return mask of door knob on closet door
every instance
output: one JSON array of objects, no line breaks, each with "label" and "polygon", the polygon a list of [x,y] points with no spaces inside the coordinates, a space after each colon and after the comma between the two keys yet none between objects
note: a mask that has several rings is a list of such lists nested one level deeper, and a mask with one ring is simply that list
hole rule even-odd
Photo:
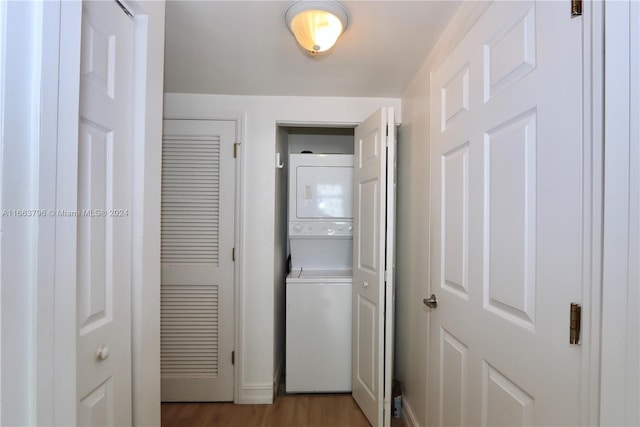
[{"label": "door knob on closet door", "polygon": [[432,294],[429,298],[425,298],[423,299],[423,303],[428,307],[432,309],[438,308],[437,307],[437,298],[435,294]]},{"label": "door knob on closet door", "polygon": [[103,360],[107,359],[110,353],[110,351],[108,347],[106,346],[104,346],[97,349],[96,354],[97,359],[102,360]]},{"label": "door knob on closet door", "polygon": [[365,289],[366,288],[369,286],[368,282],[364,281],[363,280],[362,285]]}]

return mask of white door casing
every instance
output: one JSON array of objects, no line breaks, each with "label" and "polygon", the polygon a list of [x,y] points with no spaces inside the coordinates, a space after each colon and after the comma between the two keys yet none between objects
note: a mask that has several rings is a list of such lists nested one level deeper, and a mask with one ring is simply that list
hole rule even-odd
[{"label": "white door casing", "polygon": [[565,2],[494,2],[449,56],[431,75],[431,193],[431,291],[437,295],[439,307],[431,311],[428,380],[430,425],[576,425],[580,423],[580,347],[569,344],[569,303],[581,301],[582,279],[582,69],[581,18],[571,19]]},{"label": "white door casing", "polygon": [[601,368],[599,398],[599,424],[605,426],[640,426],[640,318],[638,312],[640,301],[640,76],[640,3],[632,0],[604,2],[605,34],[604,105],[604,185],[602,283]]},{"label": "white door casing", "polygon": [[[67,213],[77,217],[77,368],[78,424],[86,426],[101,425],[131,425],[131,231],[130,214],[131,198],[133,42],[133,22],[114,1],[102,2],[84,2],[82,16],[79,138],[78,143],[78,211]],[[66,212],[57,212],[59,216],[67,216]]]},{"label": "white door casing", "polygon": [[382,108],[358,126],[355,130],[354,169],[354,206],[352,328],[352,392],[354,398],[372,425],[377,426],[390,425],[390,402],[393,332],[393,273],[395,199],[394,195],[395,173],[395,133],[393,108]]},{"label": "white door casing", "polygon": [[235,198],[235,172],[234,145],[236,138],[236,122],[219,120],[164,120],[163,143],[161,253],[162,270],[161,301],[161,349],[162,401],[232,401],[234,396],[232,353],[234,346],[234,262],[232,256],[234,242]]}]

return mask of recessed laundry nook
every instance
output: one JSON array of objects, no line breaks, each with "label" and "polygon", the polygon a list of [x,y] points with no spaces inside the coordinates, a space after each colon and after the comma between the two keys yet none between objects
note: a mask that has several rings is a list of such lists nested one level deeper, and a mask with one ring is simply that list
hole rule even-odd
[{"label": "recessed laundry nook", "polygon": [[[351,392],[351,299],[353,236],[353,129],[347,128],[333,130],[329,128],[279,128],[279,135],[286,138],[281,147],[289,148],[281,171],[288,176],[287,194],[284,202],[287,207],[287,235],[289,251],[285,259],[276,258],[276,263],[288,262],[288,273],[285,283],[285,392]],[[276,204],[282,204],[283,200],[276,200]]]}]

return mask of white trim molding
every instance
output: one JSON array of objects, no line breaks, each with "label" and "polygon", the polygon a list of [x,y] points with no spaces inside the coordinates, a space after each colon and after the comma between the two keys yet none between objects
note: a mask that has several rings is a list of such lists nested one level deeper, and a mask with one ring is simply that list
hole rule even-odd
[{"label": "white trim molding", "polygon": [[599,425],[636,426],[640,424],[640,333],[640,321],[638,311],[640,304],[640,247],[639,238],[640,214],[638,205],[640,196],[640,150],[638,146],[640,138],[640,77],[637,72],[640,65],[640,4],[636,0],[605,1],[604,43],[604,188],[602,280],[602,309],[600,406]]},{"label": "white trim molding", "polygon": [[412,409],[406,399],[404,395],[402,395],[402,418],[405,423],[407,427],[421,427],[416,419],[416,418]]},{"label": "white trim molding", "polygon": [[235,403],[244,404],[273,404],[273,384],[244,384],[239,392],[239,400]]},{"label": "white trim molding", "polygon": [[[54,409],[54,357],[52,353],[54,340],[53,281],[55,256],[54,249],[54,228],[55,220],[48,210],[54,207],[55,193],[51,191],[51,183],[55,182],[58,103],[58,55],[60,39],[49,34],[57,34],[60,27],[60,3],[48,2],[1,2],[0,7],[2,58],[0,76],[1,170],[0,174],[2,207],[10,211],[0,219],[2,241],[0,249],[1,276],[1,357],[2,365],[0,382],[1,408],[0,425],[30,425],[51,423]],[[32,212],[28,216],[12,214],[11,210]]]},{"label": "white trim molding", "polygon": [[600,365],[600,347],[601,302],[602,216],[603,190],[602,184],[603,174],[603,123],[604,15],[604,6],[602,1],[584,2],[582,15],[583,25],[583,172],[583,247],[582,262],[583,268],[582,311],[585,320],[582,324],[581,355],[581,373],[583,380],[581,392],[581,425],[598,425]]}]

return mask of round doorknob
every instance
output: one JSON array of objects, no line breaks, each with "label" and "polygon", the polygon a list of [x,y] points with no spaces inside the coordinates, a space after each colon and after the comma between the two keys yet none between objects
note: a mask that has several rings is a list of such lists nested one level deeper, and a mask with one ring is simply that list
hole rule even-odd
[{"label": "round doorknob", "polygon": [[438,308],[437,307],[437,298],[435,294],[433,294],[428,298],[423,299],[423,303],[428,307],[432,309]]},{"label": "round doorknob", "polygon": [[367,288],[369,286],[368,282],[364,281],[363,280],[362,284],[364,288]]},{"label": "round doorknob", "polygon": [[106,346],[102,346],[104,347],[100,347],[96,352],[96,356],[99,360],[103,360],[107,359],[110,353],[110,351],[108,347]]}]

